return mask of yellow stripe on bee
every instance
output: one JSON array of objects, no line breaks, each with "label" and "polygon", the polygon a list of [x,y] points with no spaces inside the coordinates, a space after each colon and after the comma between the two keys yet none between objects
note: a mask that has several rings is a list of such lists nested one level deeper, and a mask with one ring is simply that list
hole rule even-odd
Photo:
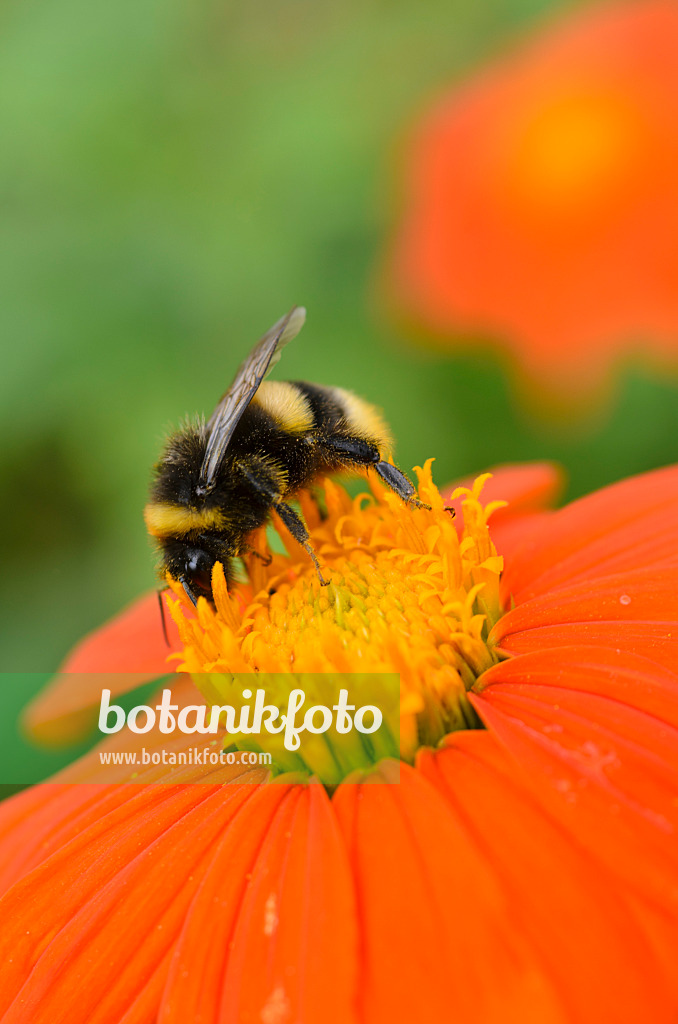
[{"label": "yellow stripe on bee", "polygon": [[334,388],[330,390],[335,400],[341,407],[347,422],[357,435],[371,441],[377,445],[382,459],[388,460],[392,453],[392,438],[379,410],[372,405],[351,392],[340,388]]},{"label": "yellow stripe on bee", "polygon": [[149,534],[158,538],[164,538],[174,536],[181,536],[192,532],[224,527],[224,515],[219,509],[213,508],[197,510],[182,506],[164,502],[151,502],[145,507],[144,518]]},{"label": "yellow stripe on bee", "polygon": [[312,428],[314,424],[313,415],[307,398],[294,384],[284,381],[264,381],[259,387],[252,401],[257,405],[285,430],[292,433],[302,433]]}]

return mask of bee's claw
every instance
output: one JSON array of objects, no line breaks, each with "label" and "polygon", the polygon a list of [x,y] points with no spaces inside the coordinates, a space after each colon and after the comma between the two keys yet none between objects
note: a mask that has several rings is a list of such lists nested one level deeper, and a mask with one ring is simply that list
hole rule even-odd
[{"label": "bee's claw", "polygon": [[270,552],[267,554],[263,554],[256,550],[251,549],[249,553],[254,556],[261,561],[263,566],[268,567],[272,562],[272,555]]}]

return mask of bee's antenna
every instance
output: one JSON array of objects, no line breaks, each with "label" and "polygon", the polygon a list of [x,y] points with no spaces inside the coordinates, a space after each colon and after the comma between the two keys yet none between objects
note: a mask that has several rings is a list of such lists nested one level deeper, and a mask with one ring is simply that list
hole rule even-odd
[{"label": "bee's antenna", "polygon": [[195,608],[197,605],[197,599],[193,591],[190,586],[189,581],[184,577],[180,577],[179,580],[187,596]]},{"label": "bee's antenna", "polygon": [[171,647],[171,645],[166,626],[165,609],[162,597],[163,592],[169,589],[169,587],[164,587],[157,590],[157,595],[159,604],[161,619],[163,634],[167,647]]}]

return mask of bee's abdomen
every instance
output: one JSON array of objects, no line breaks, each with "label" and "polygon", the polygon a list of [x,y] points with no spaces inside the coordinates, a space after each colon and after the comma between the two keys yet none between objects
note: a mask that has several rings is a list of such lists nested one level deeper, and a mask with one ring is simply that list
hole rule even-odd
[{"label": "bee's abdomen", "polygon": [[389,434],[378,410],[349,391],[302,382],[263,382],[241,420],[231,446],[234,459],[241,464],[255,456],[260,469],[265,466],[270,485],[278,489],[281,496],[293,494],[309,485],[317,476],[335,473],[360,472],[363,468],[390,459],[391,447]]},{"label": "bee's abdomen", "polygon": [[305,434],[315,426],[315,416],[311,401],[297,383],[284,381],[263,381],[252,399],[250,414],[259,410],[280,430],[292,435]]},{"label": "bee's abdomen", "polygon": [[291,386],[295,387],[308,403],[313,416],[313,428],[317,436],[361,438],[375,445],[382,459],[388,459],[391,453],[391,439],[389,431],[379,411],[373,406],[349,391],[334,387],[324,387],[303,382],[292,382]]}]

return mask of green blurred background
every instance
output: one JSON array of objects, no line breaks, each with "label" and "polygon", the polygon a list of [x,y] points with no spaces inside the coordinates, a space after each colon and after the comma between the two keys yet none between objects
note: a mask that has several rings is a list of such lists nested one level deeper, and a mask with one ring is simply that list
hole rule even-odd
[{"label": "green blurred background", "polygon": [[[379,261],[396,213],[396,154],[404,133],[433,94],[494,55],[510,38],[550,13],[579,5],[533,0],[442,0],[240,3],[139,0],[94,5],[84,0],[9,0],[3,7],[0,48],[1,214],[0,330],[3,341],[2,464],[3,665],[5,673],[48,673],[76,640],[154,583],[153,558],[141,518],[150,470],[166,431],[188,412],[209,411],[256,338],[295,302],[308,306],[308,326],[287,352],[279,376],[348,386],[383,407],[396,435],[399,462],[405,469],[435,454],[439,483],[503,461],[550,458],[565,464],[571,498],[610,481],[675,459],[678,415],[675,384],[627,368],[614,402],[598,419],[544,425],[519,408],[501,364],[488,354],[451,356],[420,351],[380,315],[374,293]],[[45,675],[5,676],[1,729],[4,781],[26,781],[59,764],[59,756],[34,754],[17,736],[16,713]]]}]

